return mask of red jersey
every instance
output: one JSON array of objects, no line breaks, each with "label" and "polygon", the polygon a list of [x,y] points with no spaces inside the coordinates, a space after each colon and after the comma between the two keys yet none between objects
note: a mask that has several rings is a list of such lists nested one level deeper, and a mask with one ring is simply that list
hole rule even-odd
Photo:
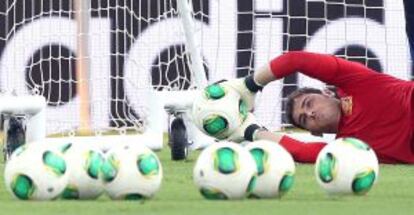
[{"label": "red jersey", "polygon": [[[374,149],[381,163],[414,163],[414,82],[402,80],[388,75],[376,72],[358,63],[344,60],[335,56],[303,52],[290,52],[270,61],[271,72],[279,79],[298,71],[306,75],[337,87],[342,105],[342,112],[338,130],[337,137],[356,137],[368,143]],[[297,160],[307,162],[315,162],[318,153],[323,147],[322,143],[306,144],[285,136],[281,139],[281,145],[285,146]]]}]

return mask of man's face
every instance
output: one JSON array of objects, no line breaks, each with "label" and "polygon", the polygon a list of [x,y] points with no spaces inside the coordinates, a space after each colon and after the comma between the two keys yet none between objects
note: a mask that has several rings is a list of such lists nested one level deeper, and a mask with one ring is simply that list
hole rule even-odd
[{"label": "man's face", "polygon": [[320,135],[323,133],[336,133],[340,118],[341,114],[340,103],[333,95],[323,94],[309,93],[311,94],[304,94],[294,99],[293,112],[293,120],[298,124],[312,133],[316,135]]}]

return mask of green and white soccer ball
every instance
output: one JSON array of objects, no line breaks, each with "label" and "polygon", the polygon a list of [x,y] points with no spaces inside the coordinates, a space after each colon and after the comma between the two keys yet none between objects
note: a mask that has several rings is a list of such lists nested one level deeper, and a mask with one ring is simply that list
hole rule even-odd
[{"label": "green and white soccer ball", "polygon": [[62,199],[95,199],[100,196],[103,192],[103,187],[102,182],[99,177],[101,167],[104,161],[104,157],[102,152],[95,146],[90,144],[76,144],[68,143],[61,146],[61,150],[67,163],[69,174],[69,178],[68,183],[62,195]]},{"label": "green and white soccer ball", "polygon": [[284,148],[277,143],[265,140],[260,140],[248,144],[246,147],[253,156],[256,162],[258,176],[255,187],[249,197],[258,198],[268,198],[281,197],[291,189],[294,181],[295,165],[293,158]]},{"label": "green and white soccer ball", "polygon": [[163,175],[162,167],[157,155],[148,148],[142,144],[124,144],[120,143],[120,144],[111,149],[107,152],[105,161],[101,168],[102,177],[105,191],[111,199],[123,200],[134,200],[147,199],[153,197],[160,187]]},{"label": "green and white soccer ball", "polygon": [[241,199],[247,196],[254,189],[257,174],[255,161],[248,151],[243,147],[231,142],[219,142],[211,145],[204,149],[197,159],[193,172],[193,178],[195,183],[203,197],[207,199]]},{"label": "green and white soccer ball", "polygon": [[238,92],[231,87],[218,84],[213,84],[208,86],[202,91],[201,95],[194,100],[192,111],[192,118],[194,123],[201,131],[210,136],[220,139],[225,139],[231,135],[245,120],[248,112],[246,104],[241,98]]},{"label": "green and white soccer ball", "polygon": [[67,164],[62,154],[57,150],[42,143],[32,143],[32,144],[19,147],[12,155],[6,164],[4,173],[6,189],[16,198],[22,200],[52,200],[58,198],[66,186],[68,181],[68,177]]},{"label": "green and white soccer ball", "polygon": [[367,193],[374,185],[377,182],[379,170],[378,160],[372,148],[368,146],[365,142],[355,138],[340,138],[324,147],[318,155],[315,168],[315,172],[316,178],[320,186],[329,194],[338,194],[336,195],[351,194],[362,195]]}]

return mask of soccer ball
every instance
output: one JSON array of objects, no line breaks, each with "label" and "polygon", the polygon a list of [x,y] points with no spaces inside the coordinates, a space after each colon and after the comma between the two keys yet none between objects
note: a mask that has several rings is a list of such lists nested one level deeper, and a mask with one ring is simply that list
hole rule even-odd
[{"label": "soccer ball", "polygon": [[247,116],[248,110],[245,102],[241,98],[238,92],[234,89],[228,86],[217,84],[213,84],[206,87],[199,97],[196,98],[193,104],[192,111],[192,116],[194,124],[203,132],[208,135],[220,139],[226,139],[243,123]]},{"label": "soccer ball", "polygon": [[256,162],[258,176],[255,187],[249,197],[258,198],[266,198],[281,197],[293,187],[295,168],[295,164],[291,155],[281,146],[277,143],[265,140],[260,140],[250,143],[246,147],[252,155]]},{"label": "soccer ball", "polygon": [[324,147],[318,155],[315,168],[315,172],[316,178],[320,186],[329,194],[354,194],[361,195],[366,193],[371,189],[378,179],[378,175],[379,167],[377,158],[374,152],[367,144],[360,140],[355,138],[340,138]]},{"label": "soccer ball", "polygon": [[61,150],[68,165],[69,177],[68,184],[62,194],[62,199],[95,199],[100,196],[103,191],[103,186],[101,181],[99,178],[100,169],[104,161],[104,158],[102,152],[91,144],[76,144],[68,143],[61,146]]},{"label": "soccer ball", "polygon": [[22,200],[51,200],[57,198],[67,185],[68,177],[67,164],[62,154],[58,151],[42,143],[32,143],[29,145],[24,145],[16,149],[6,164],[4,173],[6,188],[15,198]]},{"label": "soccer ball", "polygon": [[161,164],[155,153],[142,144],[120,144],[111,149],[107,152],[105,162],[101,167],[101,171],[105,190],[111,199],[139,200],[151,198],[160,188],[163,174]]},{"label": "soccer ball", "polygon": [[254,159],[246,149],[234,143],[228,142],[219,142],[211,145],[203,150],[196,162],[193,172],[193,178],[195,183],[203,197],[207,199],[242,199],[252,191],[255,185],[255,181],[257,176],[256,165]]}]

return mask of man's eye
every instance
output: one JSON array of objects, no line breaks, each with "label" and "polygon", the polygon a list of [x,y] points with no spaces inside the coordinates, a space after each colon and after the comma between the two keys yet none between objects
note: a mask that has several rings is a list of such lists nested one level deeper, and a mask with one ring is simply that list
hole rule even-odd
[{"label": "man's eye", "polygon": [[305,126],[306,126],[307,118],[306,114],[302,119],[302,125]]}]

